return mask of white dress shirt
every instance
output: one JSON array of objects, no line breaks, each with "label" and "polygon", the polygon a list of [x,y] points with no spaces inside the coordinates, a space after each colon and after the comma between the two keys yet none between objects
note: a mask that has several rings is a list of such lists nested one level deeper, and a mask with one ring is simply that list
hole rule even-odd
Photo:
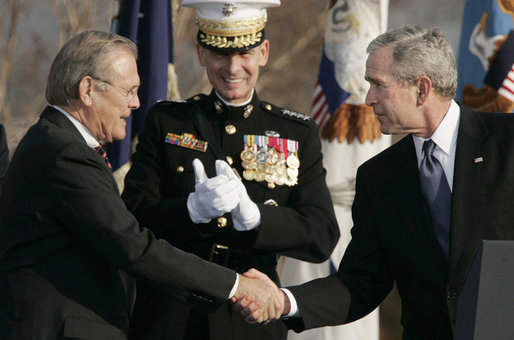
[{"label": "white dress shirt", "polygon": [[52,107],[64,114],[74,125],[82,136],[86,142],[88,146],[94,149],[96,149],[100,144],[93,135],[88,128],[64,110],[58,106],[54,105],[52,105]]},{"label": "white dress shirt", "polygon": [[[448,111],[434,133],[430,138],[437,146],[434,151],[434,156],[438,159],[442,166],[446,176],[450,190],[453,191],[453,178],[455,163],[455,158],[457,142],[458,128],[460,120],[460,108],[456,102],[452,100]],[[421,137],[413,136],[414,144],[418,161],[418,169],[420,165],[423,157],[423,152],[422,150],[423,144],[427,139]]]}]

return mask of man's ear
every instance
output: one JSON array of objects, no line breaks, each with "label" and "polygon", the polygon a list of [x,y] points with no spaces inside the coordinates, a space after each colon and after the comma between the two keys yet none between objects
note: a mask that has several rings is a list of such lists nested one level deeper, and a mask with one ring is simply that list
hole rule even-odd
[{"label": "man's ear", "polygon": [[419,105],[423,105],[426,101],[427,100],[432,89],[431,81],[428,77],[424,76],[423,76],[419,78],[418,83],[418,89],[417,104]]},{"label": "man's ear", "polygon": [[265,39],[263,42],[258,48],[260,48],[261,58],[259,62],[259,66],[265,66],[267,63],[269,55],[269,40]]},{"label": "man's ear", "polygon": [[79,99],[81,100],[84,105],[88,107],[92,105],[92,98],[93,86],[94,86],[93,82],[93,78],[89,76],[85,76],[80,80],[78,88],[79,95]]},{"label": "man's ear", "polygon": [[199,63],[202,67],[205,67],[206,65],[205,59],[205,55],[207,52],[206,50],[197,43],[196,42],[196,47]]}]

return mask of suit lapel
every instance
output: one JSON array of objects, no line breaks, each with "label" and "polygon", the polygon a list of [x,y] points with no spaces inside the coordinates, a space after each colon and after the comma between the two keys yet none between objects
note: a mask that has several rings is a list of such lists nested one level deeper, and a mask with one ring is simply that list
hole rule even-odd
[{"label": "suit lapel", "polygon": [[461,112],[455,160],[454,180],[452,198],[452,220],[451,224],[450,265],[450,277],[452,277],[461,260],[463,249],[462,249],[460,240],[465,239],[470,231],[471,221],[472,215],[469,210],[473,205],[472,200],[476,191],[476,187],[485,175],[486,166],[490,158],[490,151],[484,147],[483,141],[488,132],[488,130],[478,113],[461,106]]},{"label": "suit lapel", "polygon": [[85,140],[75,126],[64,114],[60,112],[56,109],[50,106],[47,106],[41,115],[41,119],[45,119],[51,122],[60,128],[65,130],[78,142],[82,142],[86,144]]}]

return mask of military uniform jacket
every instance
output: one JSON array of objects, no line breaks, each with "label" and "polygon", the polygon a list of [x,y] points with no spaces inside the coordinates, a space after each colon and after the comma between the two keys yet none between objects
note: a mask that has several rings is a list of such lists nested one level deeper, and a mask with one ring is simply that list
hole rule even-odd
[{"label": "military uniform jacket", "polygon": [[183,301],[205,306],[226,301],[235,281],[235,273],[223,267],[209,263],[171,246],[162,240],[157,240],[148,229],[140,228],[134,216],[129,213],[120,197],[115,181],[103,158],[88,145],[70,120],[54,108],[46,107],[39,120],[20,142],[10,165],[0,201],[0,339],[24,340],[29,339],[47,340],[72,339],[123,340],[128,337],[130,312],[135,298],[135,280],[128,273]]},{"label": "military uniform jacket", "polygon": [[[182,248],[207,258],[212,246],[218,244],[236,252],[241,251],[244,259],[233,268],[241,272],[253,267],[263,271],[278,283],[278,277],[275,270],[277,253],[311,262],[321,262],[329,257],[338,240],[339,232],[329,192],[326,185],[318,130],[315,124],[304,115],[276,107],[268,103],[260,101],[255,93],[249,106],[230,108],[221,103],[213,91],[209,96],[200,95],[184,102],[160,102],[149,111],[144,129],[139,137],[139,143],[132,160],[132,167],[127,175],[122,198],[141,223],[154,231],[157,237],[161,237]],[[186,205],[187,197],[194,189],[195,179],[191,162],[196,158],[201,160],[209,177],[215,176],[215,155],[209,148],[204,152],[193,148],[165,143],[168,133],[179,135],[186,133],[201,141],[205,140],[186,111],[196,103],[209,123],[223,152],[242,177],[243,171],[241,156],[245,143],[245,136],[277,135],[281,138],[298,142],[298,157],[300,161],[297,185],[272,185],[268,181],[243,180],[250,198],[257,204],[261,214],[261,225],[253,231],[239,232],[233,229],[229,215],[227,227],[219,228],[216,219],[207,224],[194,224],[190,219]],[[211,326],[211,339],[237,339],[236,332],[216,337]],[[246,325],[238,314],[230,319],[239,323],[236,328],[257,328]],[[277,327],[281,323],[274,323],[266,328]],[[227,265],[232,266],[230,258]]]}]

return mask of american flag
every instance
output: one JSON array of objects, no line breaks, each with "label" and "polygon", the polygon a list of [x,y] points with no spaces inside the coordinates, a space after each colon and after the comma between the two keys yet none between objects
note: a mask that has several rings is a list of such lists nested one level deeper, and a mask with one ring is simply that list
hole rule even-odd
[{"label": "american flag", "polygon": [[315,85],[311,108],[311,117],[321,129],[326,124],[331,115],[340,105],[346,101],[350,94],[340,87],[335,76],[335,63],[328,58],[323,48],[321,59],[318,79]]},{"label": "american flag", "polygon": [[505,97],[511,101],[514,102],[514,64],[513,64],[510,71],[509,71],[500,88],[498,91],[499,94]]}]

